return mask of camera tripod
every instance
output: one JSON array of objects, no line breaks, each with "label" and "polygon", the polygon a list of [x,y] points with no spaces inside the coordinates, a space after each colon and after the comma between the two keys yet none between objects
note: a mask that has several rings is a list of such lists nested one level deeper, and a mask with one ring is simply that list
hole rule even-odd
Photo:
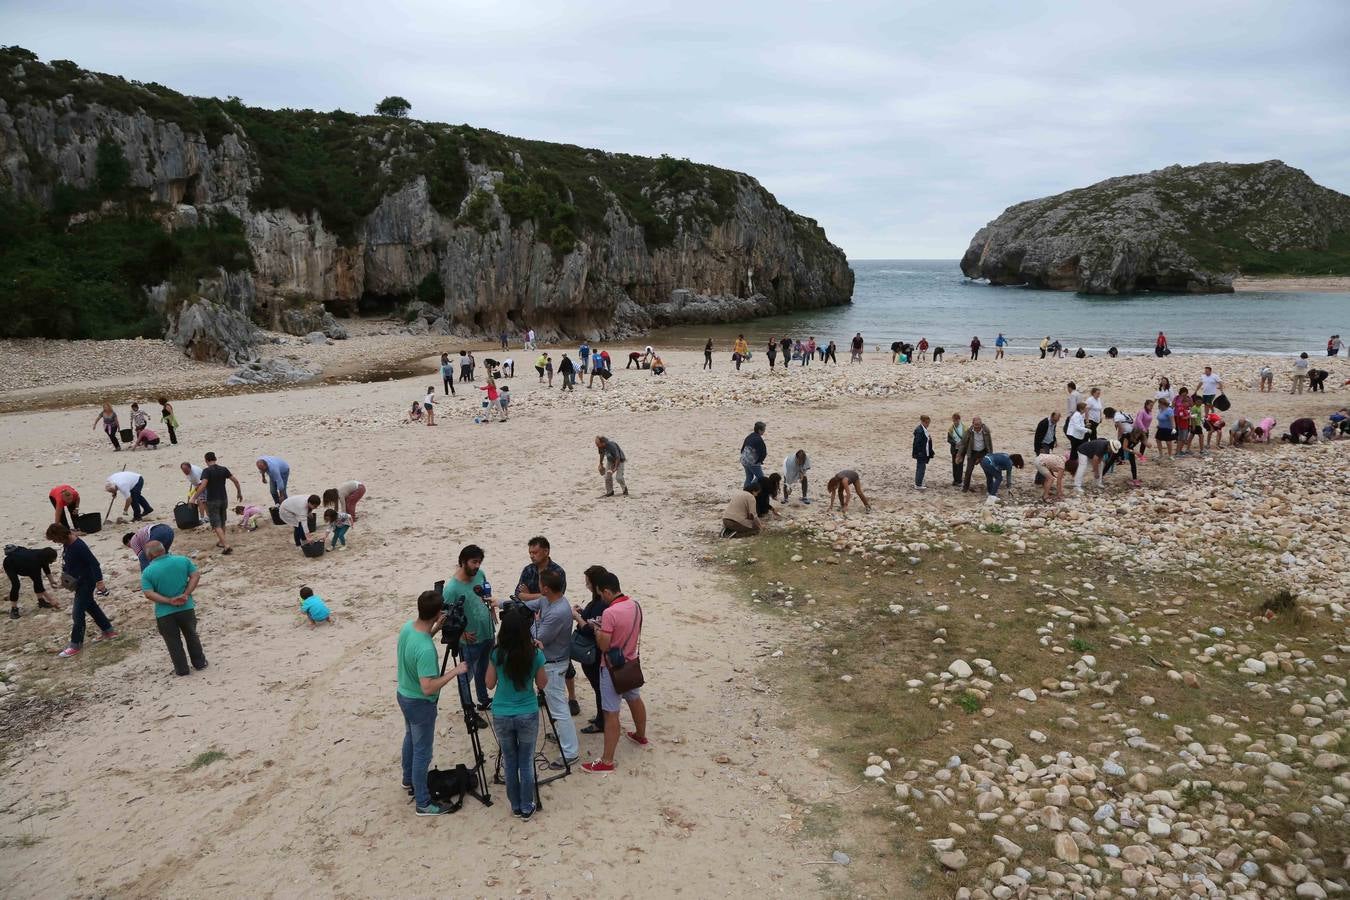
[{"label": "camera tripod", "polygon": [[[540,690],[537,694],[538,702],[541,711],[547,718],[548,727],[545,731],[545,737],[531,762],[536,769],[535,786],[535,810],[542,810],[542,801],[540,793],[540,787],[571,775],[571,763],[564,754],[558,733],[556,720],[547,704],[544,691]],[[564,768],[560,771],[543,777],[538,776],[539,765],[542,761],[547,768],[549,763],[547,749],[547,736],[550,732],[559,749]],[[496,757],[493,781],[497,784],[504,784],[502,773],[502,753],[499,747]]]},{"label": "camera tripod", "polygon": [[[485,806],[491,806],[493,802],[490,796],[486,771],[486,760],[479,735],[478,716],[472,704],[462,704],[462,709],[466,731],[469,735],[474,758],[473,765],[470,769],[471,783],[466,788],[465,793],[480,801]],[[443,658],[440,672],[443,676],[452,657],[458,666],[459,657],[454,644],[447,644]],[[498,758],[498,774],[500,771],[500,752]],[[500,783],[499,774],[496,780]]]}]

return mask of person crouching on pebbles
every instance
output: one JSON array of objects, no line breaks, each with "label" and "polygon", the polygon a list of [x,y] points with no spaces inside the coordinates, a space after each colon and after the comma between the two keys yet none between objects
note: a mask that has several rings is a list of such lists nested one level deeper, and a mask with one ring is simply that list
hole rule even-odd
[{"label": "person crouching on pebbles", "polygon": [[840,471],[828,481],[826,487],[830,497],[830,505],[828,509],[832,510],[837,496],[840,506],[841,514],[846,515],[849,501],[849,487],[851,486],[863,504],[866,511],[871,512],[870,504],[861,487],[861,479],[858,471],[849,469]]},{"label": "person crouching on pebbles", "polygon": [[1063,500],[1063,481],[1065,473],[1065,458],[1054,452],[1047,452],[1038,455],[1034,462],[1038,474],[1043,480],[1043,502],[1051,502],[1051,494],[1052,484],[1055,494],[1055,500]]}]

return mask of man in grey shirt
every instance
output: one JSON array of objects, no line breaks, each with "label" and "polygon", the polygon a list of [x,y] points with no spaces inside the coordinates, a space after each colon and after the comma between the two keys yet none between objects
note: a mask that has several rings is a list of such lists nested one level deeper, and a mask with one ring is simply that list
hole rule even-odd
[{"label": "man in grey shirt", "polygon": [[564,581],[556,571],[544,570],[539,577],[540,598],[525,603],[536,615],[533,633],[545,656],[548,681],[544,691],[548,708],[555,722],[563,758],[551,763],[551,768],[560,769],[577,761],[579,748],[577,732],[571,716],[567,697],[565,679],[570,663],[570,652],[573,622],[572,608],[564,596]]},{"label": "man in grey shirt", "polygon": [[626,463],[626,457],[617,443],[603,436],[597,436],[594,440],[599,453],[598,473],[604,476],[606,492],[603,497],[614,497],[614,481],[618,482],[622,489],[623,495],[627,496],[629,493],[624,476],[624,467]]}]

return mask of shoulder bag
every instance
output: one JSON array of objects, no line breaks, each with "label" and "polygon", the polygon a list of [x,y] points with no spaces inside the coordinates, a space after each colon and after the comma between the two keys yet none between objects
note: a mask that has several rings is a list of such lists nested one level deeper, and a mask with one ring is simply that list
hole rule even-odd
[{"label": "shoulder bag", "polygon": [[574,629],[571,637],[570,652],[571,659],[585,666],[594,665],[598,660],[598,646],[593,634]]},{"label": "shoulder bag", "polygon": [[[626,660],[619,669],[611,667],[611,680],[617,693],[622,694],[642,687],[645,681],[640,662],[640,658],[636,657],[630,660]],[[637,629],[640,640],[642,620],[642,612],[640,606],[637,606]]]}]

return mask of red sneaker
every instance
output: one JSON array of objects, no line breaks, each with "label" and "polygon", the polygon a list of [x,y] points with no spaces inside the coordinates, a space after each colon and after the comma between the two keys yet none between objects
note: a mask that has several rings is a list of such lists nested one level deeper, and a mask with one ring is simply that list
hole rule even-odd
[{"label": "red sneaker", "polygon": [[114,629],[110,629],[99,634],[94,636],[93,640],[96,642],[107,640],[115,639],[119,637],[119,633]]},{"label": "red sneaker", "polygon": [[612,763],[606,763],[599,760],[594,761],[582,764],[580,768],[587,773],[596,774],[605,774],[615,772],[615,765]]},{"label": "red sneaker", "polygon": [[636,732],[630,731],[626,733],[627,737],[634,743],[639,745],[645,747],[649,744],[649,740],[644,737],[638,737]]}]

